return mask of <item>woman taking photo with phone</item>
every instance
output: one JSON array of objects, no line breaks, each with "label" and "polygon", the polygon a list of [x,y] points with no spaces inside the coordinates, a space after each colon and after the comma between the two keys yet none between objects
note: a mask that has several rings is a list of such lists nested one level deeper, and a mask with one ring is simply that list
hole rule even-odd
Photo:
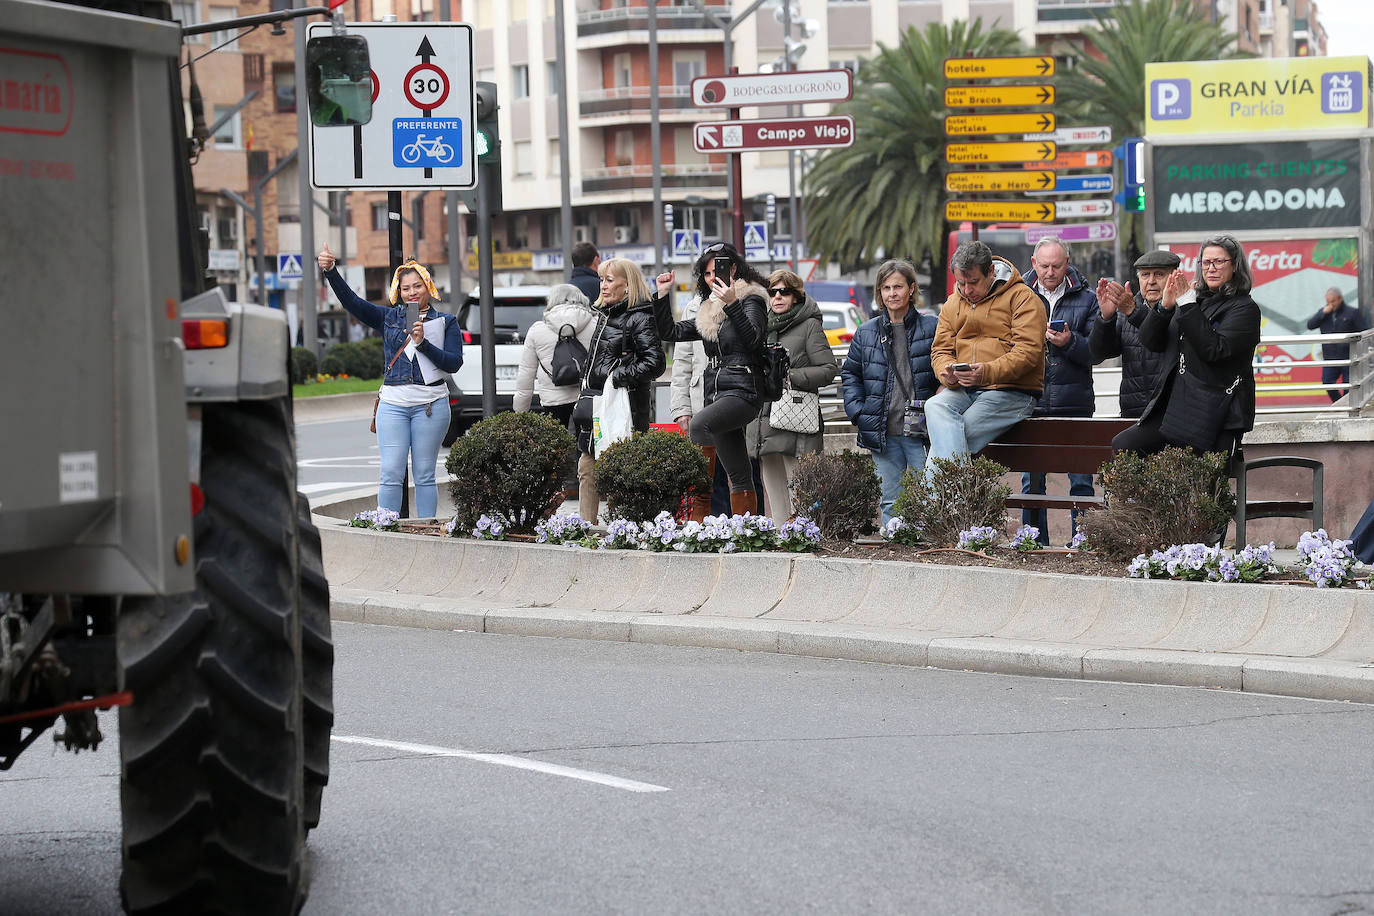
[{"label": "woman taking photo with phone", "polygon": [[[758,416],[761,405],[760,390],[764,343],[767,330],[767,293],[762,277],[726,242],[708,247],[697,259],[694,272],[701,304],[694,319],[674,322],[669,299],[674,273],[667,272],[658,276],[654,312],[660,338],[673,342],[701,340],[708,360],[703,380],[703,409],[691,418],[688,438],[703,448],[713,476],[716,459],[720,461],[730,481],[732,514],[759,513],[744,428]],[[695,496],[689,518],[700,521],[711,511],[709,493]]]},{"label": "woman taking photo with phone", "polygon": [[[407,456],[413,469],[416,517],[433,518],[437,510],[436,463],[441,441],[449,426],[450,412],[444,375],[457,371],[462,363],[462,330],[455,315],[438,311],[438,293],[427,270],[412,259],[397,267],[389,290],[387,307],[374,305],[356,295],[336,269],[336,260],[325,245],[316,260],[342,306],[362,323],[382,332],[385,370],[375,412],[375,425],[381,461],[378,507],[400,513]],[[427,332],[427,322],[442,321],[442,327]]]}]

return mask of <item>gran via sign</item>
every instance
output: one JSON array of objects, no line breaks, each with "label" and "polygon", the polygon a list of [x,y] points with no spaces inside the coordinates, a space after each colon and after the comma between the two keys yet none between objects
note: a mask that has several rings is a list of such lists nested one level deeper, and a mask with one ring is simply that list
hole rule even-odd
[{"label": "gran via sign", "polygon": [[1187,231],[1223,231],[1325,227],[1356,227],[1360,225],[1360,141],[1341,139],[1274,143],[1245,143],[1187,146],[1158,145],[1153,148],[1151,193],[1154,197],[1154,231],[1160,233]]}]

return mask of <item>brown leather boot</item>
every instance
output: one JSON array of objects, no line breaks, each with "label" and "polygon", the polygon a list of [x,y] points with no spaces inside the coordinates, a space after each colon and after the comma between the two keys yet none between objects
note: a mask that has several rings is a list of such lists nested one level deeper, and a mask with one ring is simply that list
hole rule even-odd
[{"label": "brown leather boot", "polygon": [[739,515],[749,514],[758,515],[757,493],[751,489],[746,491],[732,491],[730,495],[731,510],[732,514]]},{"label": "brown leather boot", "polygon": [[700,446],[708,462],[707,475],[708,484],[704,493],[697,493],[692,500],[688,516],[691,521],[702,522],[710,514],[711,498],[711,491],[713,487],[716,458],[716,446]]}]

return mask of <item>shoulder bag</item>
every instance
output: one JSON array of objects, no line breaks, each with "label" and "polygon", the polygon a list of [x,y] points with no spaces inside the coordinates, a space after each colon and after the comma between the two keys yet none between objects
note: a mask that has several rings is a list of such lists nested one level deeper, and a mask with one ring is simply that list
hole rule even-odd
[{"label": "shoulder bag", "polygon": [[[374,401],[370,426],[370,430],[374,435],[376,432],[376,416],[380,401],[380,394],[378,393]],[[383,385],[385,376],[391,369],[399,358],[405,351],[405,346],[401,346],[396,352],[387,366],[383,374]]]}]

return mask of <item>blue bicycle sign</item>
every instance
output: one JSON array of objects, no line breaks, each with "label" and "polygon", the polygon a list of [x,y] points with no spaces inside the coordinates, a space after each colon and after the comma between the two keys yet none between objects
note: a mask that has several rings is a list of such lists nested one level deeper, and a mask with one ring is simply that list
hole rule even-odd
[{"label": "blue bicycle sign", "polygon": [[455,167],[462,164],[462,121],[455,118],[409,118],[393,120],[393,165],[399,168],[420,168]]}]

